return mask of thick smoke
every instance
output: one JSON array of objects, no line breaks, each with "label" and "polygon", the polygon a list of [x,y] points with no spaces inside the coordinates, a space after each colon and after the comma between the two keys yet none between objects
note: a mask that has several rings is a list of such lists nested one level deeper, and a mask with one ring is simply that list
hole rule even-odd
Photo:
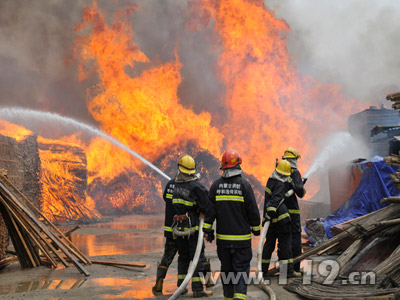
[{"label": "thick smoke", "polygon": [[[54,112],[94,124],[94,120],[89,115],[86,106],[86,90],[97,83],[96,75],[81,83],[77,79],[77,63],[73,56],[74,39],[78,36],[74,31],[75,26],[82,21],[82,11],[85,6],[92,6],[92,0],[80,0],[68,1],[58,0],[50,2],[46,0],[2,0],[0,4],[0,66],[2,71],[0,75],[0,105],[17,106]],[[223,85],[217,81],[215,69],[218,54],[213,47],[211,32],[192,32],[184,28],[189,16],[184,14],[187,9],[188,1],[176,0],[161,1],[157,0],[136,0],[140,10],[131,16],[136,42],[144,53],[149,57],[153,64],[159,64],[175,60],[175,48],[183,65],[181,72],[183,78],[178,93],[184,105],[192,107],[196,113],[206,110],[220,111],[223,104],[216,100],[224,92]],[[102,0],[97,2],[99,7],[105,14],[107,21],[111,24],[113,15],[119,7],[132,3],[132,1],[112,1]],[[150,68],[146,64],[143,69]]]},{"label": "thick smoke", "polygon": [[385,99],[386,94],[399,91],[400,87],[398,76],[400,65],[400,41],[398,37],[400,30],[400,23],[398,19],[400,12],[400,2],[396,0],[366,1],[362,0],[332,1],[306,0],[265,0],[266,7],[274,10],[277,17],[284,18],[293,31],[289,34],[288,45],[291,55],[296,59],[301,72],[322,80],[341,84],[343,92],[348,95],[360,99],[365,102],[389,105]]}]

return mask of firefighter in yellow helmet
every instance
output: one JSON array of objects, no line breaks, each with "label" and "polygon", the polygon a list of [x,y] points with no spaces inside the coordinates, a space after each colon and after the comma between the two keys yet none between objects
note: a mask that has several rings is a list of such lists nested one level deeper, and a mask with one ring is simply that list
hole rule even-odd
[{"label": "firefighter in yellow helmet", "polygon": [[[177,161],[179,171],[175,179],[175,184],[172,197],[172,203],[175,214],[173,218],[174,224],[173,234],[177,231],[177,236],[175,236],[178,248],[178,286],[180,286],[186,276],[189,266],[191,260],[193,260],[197,245],[198,235],[199,216],[202,212],[206,218],[211,214],[211,204],[208,198],[208,193],[205,187],[198,181],[200,177],[196,170],[196,164],[193,158],[186,154],[179,157]],[[213,292],[204,290],[202,280],[199,275],[199,272],[204,273],[204,245],[202,245],[202,252],[197,266],[193,274],[192,283],[193,297],[196,298],[210,296]],[[209,239],[212,240],[210,233]]]},{"label": "firefighter in yellow helmet", "polygon": [[[289,188],[294,192],[290,192],[288,197],[285,201],[288,211],[290,215],[292,227],[292,253],[294,258],[302,254],[301,235],[301,227],[300,212],[297,197],[303,198],[306,192],[304,188],[305,178],[303,179],[297,167],[298,158],[302,158],[300,154],[296,149],[289,147],[284,153],[282,158],[286,160],[290,163],[291,167],[291,171],[289,183]],[[300,273],[300,262],[294,264],[294,270]]]},{"label": "firefighter in yellow helmet", "polygon": [[275,249],[276,240],[278,240],[278,254],[280,269],[280,273],[282,274],[286,271],[288,277],[297,277],[301,275],[293,270],[293,259],[291,246],[292,238],[292,233],[290,216],[286,204],[286,199],[285,194],[289,191],[289,187],[288,183],[290,179],[291,169],[290,163],[286,160],[280,160],[267,182],[265,190],[265,197],[263,217],[263,226],[266,221],[270,221],[270,226],[268,231],[263,249],[262,258],[262,270],[265,278],[268,276],[268,270],[272,253]]}]

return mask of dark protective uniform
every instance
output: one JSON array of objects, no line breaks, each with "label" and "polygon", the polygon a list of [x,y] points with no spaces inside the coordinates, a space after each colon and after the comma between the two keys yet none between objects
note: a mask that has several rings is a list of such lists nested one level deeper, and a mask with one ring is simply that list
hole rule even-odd
[{"label": "dark protective uniform", "polygon": [[269,177],[265,190],[265,197],[263,217],[263,224],[269,219],[268,212],[272,212],[272,217],[269,229],[266,237],[266,241],[263,248],[262,261],[262,270],[265,276],[267,274],[270,262],[271,256],[275,248],[276,240],[278,240],[278,256],[280,263],[280,267],[283,265],[287,265],[287,270],[288,274],[293,273],[293,259],[291,247],[292,237],[291,221],[286,204],[285,193],[289,190],[289,186],[286,183],[275,178]]},{"label": "dark protective uniform", "polygon": [[[190,262],[194,256],[197,244],[198,234],[199,216],[200,212],[204,213],[207,218],[210,208],[210,204],[207,191],[204,186],[200,184],[196,179],[191,181],[181,182],[175,182],[175,189],[174,189],[172,202],[174,209],[176,215],[187,215],[189,219],[177,223],[178,230],[183,231],[187,231],[194,227],[197,231],[189,237],[180,237],[176,238],[179,256],[178,261],[178,286],[180,286],[186,276]],[[204,272],[204,243],[199,261],[192,278],[192,291],[203,291],[203,286],[202,281],[199,276],[199,272]]]},{"label": "dark protective uniform", "polygon": [[209,195],[214,211],[212,218],[206,220],[205,228],[211,228],[214,218],[216,219],[216,227],[217,249],[218,256],[221,262],[221,278],[224,279],[232,271],[235,277],[239,274],[240,278],[237,284],[229,283],[223,281],[224,298],[247,299],[247,283],[244,276],[240,275],[246,273],[248,278],[250,267],[250,262],[252,257],[251,240],[251,231],[256,235],[260,235],[260,217],[253,191],[249,183],[239,175],[227,178],[222,177],[214,182],[210,189]]},{"label": "dark protective uniform", "polygon": [[[292,228],[292,254],[294,258],[302,254],[301,233],[301,225],[299,205],[297,199],[296,194],[299,198],[303,198],[306,192],[305,190],[300,172],[296,169],[292,169],[291,180],[289,188],[294,190],[294,194],[291,195],[285,202],[289,212],[291,220]],[[300,271],[300,262],[294,264],[294,270],[298,272]]]},{"label": "dark protective uniform", "polygon": [[175,239],[173,239],[172,232],[173,216],[175,215],[175,211],[172,202],[173,193],[175,185],[175,179],[171,179],[167,184],[164,190],[163,197],[166,205],[165,210],[164,232],[164,236],[166,239],[164,249],[164,253],[160,263],[157,269],[157,283],[160,278],[163,279],[165,278],[169,267],[173,260],[178,250],[178,247]]}]

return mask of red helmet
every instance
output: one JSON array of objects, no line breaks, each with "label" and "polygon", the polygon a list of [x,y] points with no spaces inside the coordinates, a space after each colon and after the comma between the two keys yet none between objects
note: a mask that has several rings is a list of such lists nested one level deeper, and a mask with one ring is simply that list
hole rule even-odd
[{"label": "red helmet", "polygon": [[232,149],[227,149],[222,156],[220,169],[224,169],[231,168],[237,165],[242,163],[242,159],[237,151],[236,151]]}]

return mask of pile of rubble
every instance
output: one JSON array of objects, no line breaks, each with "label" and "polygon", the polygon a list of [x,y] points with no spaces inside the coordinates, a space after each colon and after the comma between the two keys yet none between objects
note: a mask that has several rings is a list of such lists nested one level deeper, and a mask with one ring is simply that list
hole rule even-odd
[{"label": "pile of rubble", "polygon": [[[295,258],[294,263],[316,254],[320,255],[328,251],[332,254],[336,253],[341,254],[335,259],[336,263],[331,265],[327,274],[320,274],[314,277],[311,285],[304,285],[302,279],[293,281],[285,288],[309,299],[346,299],[358,297],[386,296],[391,297],[400,293],[400,238],[400,197],[391,197],[383,199],[381,203],[392,203],[390,205],[366,215],[335,226],[331,230],[336,236]],[[359,274],[358,282],[352,283],[353,274]]]}]

